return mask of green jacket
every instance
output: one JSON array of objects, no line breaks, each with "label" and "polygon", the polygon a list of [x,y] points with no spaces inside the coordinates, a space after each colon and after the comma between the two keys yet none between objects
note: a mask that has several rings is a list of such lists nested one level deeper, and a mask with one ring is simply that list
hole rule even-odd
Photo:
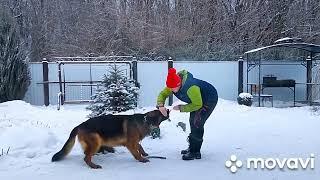
[{"label": "green jacket", "polygon": [[[183,101],[188,103],[188,104],[180,106],[180,111],[183,112],[191,112],[199,110],[203,105],[202,97],[200,87],[196,84],[198,83],[191,83],[195,81],[189,81],[194,78],[193,77],[188,71],[184,70],[181,71],[177,73],[182,79],[182,83],[181,87],[177,93],[174,93],[177,98]],[[160,105],[164,105],[166,99],[173,93],[169,88],[165,87],[159,94],[157,100],[157,105],[162,106]]]}]

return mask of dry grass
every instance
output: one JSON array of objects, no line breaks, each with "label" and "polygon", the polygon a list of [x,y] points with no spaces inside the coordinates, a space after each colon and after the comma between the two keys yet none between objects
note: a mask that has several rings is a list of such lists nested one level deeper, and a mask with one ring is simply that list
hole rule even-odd
[{"label": "dry grass", "polygon": [[1,152],[0,156],[8,155],[10,150],[10,147],[7,148],[9,149],[5,149],[1,148]]}]

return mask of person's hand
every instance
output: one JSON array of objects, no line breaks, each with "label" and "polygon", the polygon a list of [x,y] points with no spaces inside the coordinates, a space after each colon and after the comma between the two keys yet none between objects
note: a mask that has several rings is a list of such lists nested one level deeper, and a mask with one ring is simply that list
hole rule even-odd
[{"label": "person's hand", "polygon": [[182,105],[177,105],[173,107],[173,110],[180,110],[180,106]]},{"label": "person's hand", "polygon": [[167,115],[167,109],[163,106],[162,106],[158,108],[160,112],[161,112],[163,116],[167,117],[168,113]]}]

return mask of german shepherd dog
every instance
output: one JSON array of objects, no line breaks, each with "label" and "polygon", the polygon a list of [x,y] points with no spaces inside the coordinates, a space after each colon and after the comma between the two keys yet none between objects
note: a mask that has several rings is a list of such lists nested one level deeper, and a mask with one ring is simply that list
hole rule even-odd
[{"label": "german shepherd dog", "polygon": [[58,152],[52,157],[52,162],[61,160],[70,152],[75,142],[76,135],[83,149],[85,155],[84,160],[88,166],[95,169],[102,168],[100,165],[94,164],[91,160],[93,155],[98,152],[101,147],[106,146],[110,147],[121,146],[125,146],[129,150],[136,160],[143,162],[149,162],[149,160],[144,156],[148,156],[140,144],[140,141],[151,132],[151,129],[158,128],[161,122],[169,118],[169,109],[167,117],[163,116],[159,110],[154,110],[144,114],[122,115],[107,115],[91,118],[84,122],[79,125],[72,130],[68,139],[65,143],[62,149]]}]

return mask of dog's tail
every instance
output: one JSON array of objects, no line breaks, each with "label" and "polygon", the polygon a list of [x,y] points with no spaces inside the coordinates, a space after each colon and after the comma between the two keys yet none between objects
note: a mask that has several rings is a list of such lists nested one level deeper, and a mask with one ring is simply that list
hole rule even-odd
[{"label": "dog's tail", "polygon": [[68,139],[61,150],[55,154],[54,155],[52,158],[52,162],[61,160],[63,158],[69,153],[74,145],[76,136],[77,136],[78,132],[78,126],[76,127],[72,130]]}]

